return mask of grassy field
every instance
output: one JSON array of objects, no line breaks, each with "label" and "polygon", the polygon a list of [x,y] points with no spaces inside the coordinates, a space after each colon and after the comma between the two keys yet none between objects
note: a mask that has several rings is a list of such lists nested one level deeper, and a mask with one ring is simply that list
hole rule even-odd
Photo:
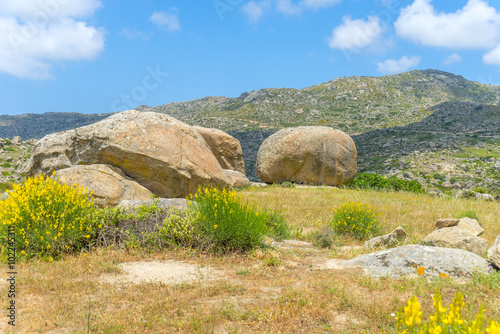
[{"label": "grassy field", "polygon": [[[62,261],[50,262],[35,261],[17,264],[18,279],[17,286],[18,321],[15,332],[6,326],[6,317],[0,327],[0,332],[13,333],[289,333],[396,333],[394,314],[412,296],[418,296],[424,312],[424,320],[432,311],[431,295],[439,288],[446,306],[458,289],[465,294],[464,319],[471,319],[483,305],[488,319],[500,319],[500,282],[492,280],[490,276],[477,276],[470,280],[430,279],[423,277],[412,279],[370,278],[356,271],[320,270],[321,263],[333,258],[348,258],[369,252],[358,247],[363,241],[341,239],[330,249],[260,249],[244,255],[239,254],[215,257],[192,250],[174,250],[157,253],[134,250],[98,249],[89,253],[66,257]],[[305,240],[307,233],[325,225],[332,216],[332,209],[347,201],[354,201],[372,205],[381,215],[384,234],[399,226],[403,226],[412,238],[409,242],[418,242],[433,230],[436,219],[457,216],[466,211],[475,211],[485,231],[483,236],[491,245],[500,231],[500,203],[473,200],[441,198],[405,193],[347,190],[327,188],[290,188],[268,187],[241,190],[241,194],[246,201],[259,207],[281,211],[295,231],[295,236]],[[120,275],[119,263],[152,260],[175,260],[197,265],[201,268],[209,266],[223,273],[222,277],[212,280],[201,274],[195,281],[171,285],[160,283],[145,283],[138,285],[130,283],[110,283],[102,278],[107,275]],[[6,306],[7,284],[2,280],[2,306]]]}]

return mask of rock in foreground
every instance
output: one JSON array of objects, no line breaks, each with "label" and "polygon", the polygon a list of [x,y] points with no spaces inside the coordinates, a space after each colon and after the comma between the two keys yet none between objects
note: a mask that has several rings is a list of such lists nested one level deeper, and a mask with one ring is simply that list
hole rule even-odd
[{"label": "rock in foreground", "polygon": [[357,174],[357,153],[355,145],[351,137],[341,131],[329,127],[313,126],[304,126],[306,127],[289,128],[281,130],[267,138],[260,147],[257,157],[257,176],[263,181],[269,183],[281,183],[287,181],[297,183],[320,184],[337,186],[349,183]]},{"label": "rock in foreground", "polygon": [[75,166],[57,171],[56,176],[58,176],[61,182],[65,182],[70,185],[78,185],[88,189],[92,193],[92,197],[95,203],[99,206],[117,206],[121,201],[134,199],[141,200],[147,200],[151,198],[152,193],[147,189],[124,175],[118,168],[107,165],[87,165],[85,166]]},{"label": "rock in foreground", "polygon": [[399,277],[409,275],[418,275],[417,268],[423,268],[423,275],[434,277],[446,276],[450,277],[459,278],[469,277],[475,272],[487,272],[488,268],[488,262],[483,258],[473,253],[464,250],[458,249],[435,247],[416,245],[409,245],[380,251],[365,255],[349,260],[341,262],[340,266],[344,268],[360,268],[364,270],[366,274],[375,277],[389,276],[392,277]]},{"label": "rock in foreground", "polygon": [[196,192],[199,185],[211,184],[215,186],[226,187],[229,183],[219,163],[200,134],[190,126],[168,115],[151,112],[140,112],[136,110],[129,110],[114,115],[99,122],[76,129],[44,136],[34,147],[27,171],[28,176],[42,173],[46,175],[54,171],[78,165],[106,164],[119,168],[123,173],[159,197],[170,198],[180,198]]}]

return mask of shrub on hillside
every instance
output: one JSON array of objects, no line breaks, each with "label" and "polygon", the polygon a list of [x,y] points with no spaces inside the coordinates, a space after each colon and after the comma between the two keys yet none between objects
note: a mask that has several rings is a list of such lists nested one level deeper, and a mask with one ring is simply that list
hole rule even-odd
[{"label": "shrub on hillside", "polygon": [[397,327],[399,333],[477,333],[500,334],[500,324],[495,321],[486,321],[484,314],[485,310],[481,308],[475,318],[468,321],[462,318],[461,310],[465,307],[464,297],[458,290],[448,308],[442,306],[442,298],[438,291],[432,296],[435,313],[429,316],[428,322],[421,321],[423,312],[420,309],[420,304],[417,297],[412,297],[404,308],[400,309],[397,315]]},{"label": "shrub on hillside", "polygon": [[86,189],[74,187],[60,183],[58,179],[40,176],[33,178],[28,178],[24,184],[20,185],[14,184],[9,196],[0,206],[0,244],[5,252],[7,246],[9,229],[14,228],[16,233],[15,246],[17,254],[27,258],[36,257],[51,260],[58,257],[63,253],[80,250],[87,247],[95,237],[99,226],[95,226],[89,218],[95,209]]},{"label": "shrub on hillside", "polygon": [[365,239],[380,232],[381,228],[379,224],[379,219],[380,215],[375,212],[371,206],[353,202],[346,202],[339,207],[333,209],[334,214],[332,219],[328,223],[329,227],[338,235],[349,235],[358,239]]},{"label": "shrub on hillside", "polygon": [[361,173],[356,176],[354,180],[350,182],[347,186],[348,188],[361,189],[387,190],[404,191],[412,192],[416,193],[420,193],[424,192],[424,190],[419,182],[415,180],[410,181],[398,179],[398,178],[393,176],[389,177],[385,177],[377,174],[365,173]]}]

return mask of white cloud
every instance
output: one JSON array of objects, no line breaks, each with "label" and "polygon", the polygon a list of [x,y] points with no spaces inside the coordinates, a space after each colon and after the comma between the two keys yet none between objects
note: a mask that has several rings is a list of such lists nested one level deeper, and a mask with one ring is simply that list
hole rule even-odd
[{"label": "white cloud", "polygon": [[19,1],[0,0],[0,51],[0,72],[23,78],[42,79],[52,78],[52,65],[53,61],[78,60],[91,60],[98,56],[104,48],[104,30],[90,26],[85,22],[75,19],[90,16],[101,6],[101,2],[97,0],[71,0],[37,1],[33,0]]},{"label": "white cloud", "polygon": [[498,44],[500,37],[500,14],[486,2],[482,0],[469,0],[465,7],[453,13],[438,13],[431,4],[431,0],[415,0],[413,4],[403,9],[394,25],[397,34],[401,37],[424,45],[457,49],[463,48],[470,49],[480,49],[491,48]]},{"label": "white cloud", "polygon": [[178,12],[176,8],[173,8],[169,11],[157,11],[153,12],[149,19],[152,22],[157,26],[171,32],[174,31],[181,30],[181,27],[178,15]]},{"label": "white cloud", "polygon": [[500,65],[500,45],[495,48],[483,56],[483,61],[485,64],[494,65]]},{"label": "white cloud", "polygon": [[318,9],[330,7],[342,1],[340,0],[302,0],[301,5],[307,8],[310,8],[314,10],[318,10]]},{"label": "white cloud", "polygon": [[458,63],[462,61],[462,58],[459,54],[455,53],[454,53],[445,58],[445,59],[443,63],[446,65],[450,65],[456,63]]},{"label": "white cloud", "polygon": [[286,15],[298,15],[302,13],[302,8],[298,5],[292,3],[291,0],[277,0],[276,8],[278,12],[283,14]]},{"label": "white cloud", "polygon": [[384,61],[377,64],[377,70],[382,73],[387,74],[391,74],[403,72],[409,70],[409,69],[417,66],[421,62],[421,58],[417,56],[412,56],[408,58],[407,56],[404,56],[398,60],[390,59]]},{"label": "white cloud", "polygon": [[330,48],[334,48],[344,50],[359,50],[375,43],[380,39],[383,30],[377,17],[368,16],[367,20],[360,19],[352,20],[348,15],[342,18],[343,23],[333,29],[332,33],[328,41]]},{"label": "white cloud", "polygon": [[248,20],[252,23],[257,23],[268,9],[270,8],[270,3],[267,1],[263,1],[258,3],[254,1],[250,1],[249,3],[245,4],[242,8],[243,11],[247,17]]},{"label": "white cloud", "polygon": [[22,18],[35,19],[44,15],[44,14],[52,18],[62,18],[66,17],[79,18],[92,16],[95,11],[102,6],[101,1],[99,0],[50,0],[52,1],[30,0],[15,1],[9,0],[0,0],[0,10],[1,16]]}]

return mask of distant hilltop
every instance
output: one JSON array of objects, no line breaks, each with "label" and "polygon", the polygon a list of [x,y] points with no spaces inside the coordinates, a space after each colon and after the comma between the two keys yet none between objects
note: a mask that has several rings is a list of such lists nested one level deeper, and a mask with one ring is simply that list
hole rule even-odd
[{"label": "distant hilltop", "polygon": [[[238,98],[216,97],[207,97],[191,101],[171,103],[155,107],[139,106],[138,110],[159,112],[169,114],[189,124],[216,128],[226,131],[276,131],[282,128],[303,125],[326,125],[342,130],[350,134],[357,134],[372,130],[406,125],[420,121],[431,114],[434,106],[447,101],[470,102],[487,105],[498,105],[500,101],[500,87],[471,81],[460,76],[437,70],[430,69],[422,71],[416,70],[399,74],[379,77],[343,77],[302,89],[276,88],[267,88],[256,91],[243,93]],[[11,138],[18,135],[25,139],[39,139],[47,134],[75,128],[90,124],[107,117],[112,114],[47,113],[43,114],[26,114],[15,116],[0,116],[0,138]]]}]

